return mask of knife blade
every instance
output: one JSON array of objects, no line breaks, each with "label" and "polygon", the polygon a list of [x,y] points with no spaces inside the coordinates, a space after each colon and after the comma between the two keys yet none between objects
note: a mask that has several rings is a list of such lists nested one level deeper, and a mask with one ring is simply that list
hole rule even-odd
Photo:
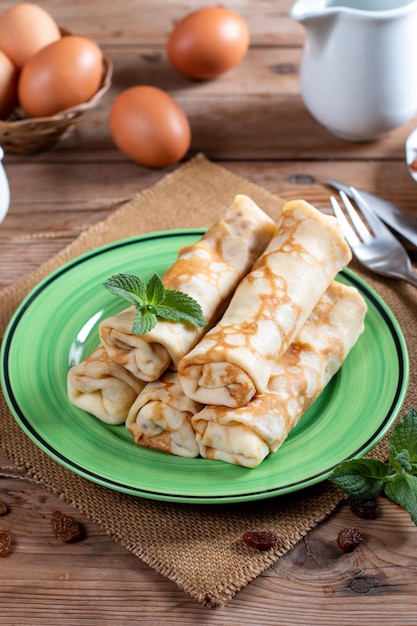
[{"label": "knife blade", "polygon": [[[401,235],[411,243],[417,247],[417,218],[414,217],[402,211],[392,203],[377,196],[355,187],[368,203],[378,216],[381,219],[389,226]],[[352,198],[352,194],[350,190],[350,186],[333,179],[326,179],[324,183],[340,191],[344,191],[348,197]]]},{"label": "knife blade", "polygon": [[0,146],[0,224],[7,213],[9,207],[10,201],[10,190],[8,180],[4,168],[2,164],[2,160],[4,155],[4,150]]}]

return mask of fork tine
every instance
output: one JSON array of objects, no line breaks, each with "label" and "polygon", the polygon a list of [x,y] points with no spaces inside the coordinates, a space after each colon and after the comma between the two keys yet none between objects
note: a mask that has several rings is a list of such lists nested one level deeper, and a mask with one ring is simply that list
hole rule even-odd
[{"label": "fork tine", "polygon": [[361,243],[359,239],[346,218],[344,213],[334,196],[330,196],[330,201],[335,215],[340,225],[345,238],[350,246],[353,247]]},{"label": "fork tine", "polygon": [[344,206],[349,216],[359,235],[365,243],[369,243],[372,239],[372,237],[368,229],[365,225],[363,221],[355,209],[347,195],[342,191],[340,191],[340,196],[342,200]]},{"label": "fork tine", "polygon": [[378,274],[404,280],[417,287],[417,275],[413,272],[410,259],[406,250],[398,239],[373,215],[372,209],[364,204],[359,194],[355,194],[356,189],[352,188],[353,199],[358,201],[363,212],[364,220],[368,220],[373,231],[373,235],[367,232],[369,238],[367,242],[359,240],[360,232],[355,233],[353,222],[356,212],[345,194],[339,193],[347,213],[351,215],[351,224],[347,219],[341,206],[334,196],[330,196],[331,206],[342,231],[355,257],[368,269]]},{"label": "fork tine", "polygon": [[372,230],[376,236],[381,237],[394,237],[391,232],[374,212],[370,206],[360,193],[354,187],[350,187],[350,190],[355,201]]}]

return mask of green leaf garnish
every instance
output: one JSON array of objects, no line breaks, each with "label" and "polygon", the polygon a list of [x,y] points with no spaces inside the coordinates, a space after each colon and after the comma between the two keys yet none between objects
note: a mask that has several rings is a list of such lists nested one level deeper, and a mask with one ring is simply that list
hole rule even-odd
[{"label": "green leaf garnish", "polygon": [[408,455],[409,463],[417,462],[417,411],[412,407],[403,417],[401,421],[393,430],[390,440],[390,449],[389,462],[397,471],[401,471],[403,466],[400,457],[404,458],[404,453]]},{"label": "green leaf garnish", "polygon": [[355,499],[361,500],[372,499],[377,496],[382,492],[384,480],[389,470],[387,465],[375,459],[369,458],[362,458],[343,462],[334,470],[330,479],[335,484],[343,491]]},{"label": "green leaf garnish", "polygon": [[406,473],[398,473],[393,475],[391,480],[387,482],[384,488],[385,495],[409,513],[414,524],[417,525],[417,476]]},{"label": "green leaf garnish", "polygon": [[417,525],[417,412],[416,408],[410,408],[403,416],[393,429],[389,443],[389,463],[384,463],[372,458],[354,459],[342,462],[332,473],[329,479],[350,497],[360,500],[372,499],[383,493],[391,500],[408,512],[413,522]]},{"label": "green leaf garnish", "polygon": [[160,277],[156,273],[151,277],[147,284],[137,276],[126,274],[118,274],[110,277],[103,285],[114,295],[122,297],[135,306],[136,310],[132,328],[132,332],[138,335],[147,334],[156,324],[158,318],[176,322],[187,323],[200,328],[206,324],[200,304],[193,298],[187,294],[180,291],[165,288]]}]

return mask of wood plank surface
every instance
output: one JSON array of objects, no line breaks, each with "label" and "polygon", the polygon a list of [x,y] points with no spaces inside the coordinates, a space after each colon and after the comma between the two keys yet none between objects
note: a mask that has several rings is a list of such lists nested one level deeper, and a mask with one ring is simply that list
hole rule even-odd
[{"label": "wood plank surface", "polygon": [[[139,623],[152,624],[224,624],[247,626],[255,624],[297,626],[301,624],[333,625],[368,624],[415,626],[417,571],[415,555],[416,537],[415,526],[399,508],[383,498],[378,499],[378,517],[374,520],[360,520],[352,514],[347,504],[342,504],[334,515],[314,529],[289,553],[241,592],[226,607],[213,610],[202,607],[185,596],[174,584],[165,579],[109,538],[96,526],[59,499],[26,482],[5,477],[1,481],[0,498],[8,504],[10,511],[0,522],[12,529],[13,551],[9,557],[0,562],[0,596],[3,624],[121,624]],[[72,544],[63,544],[52,536],[49,516],[56,508],[75,517],[82,523],[86,536],[85,540]],[[364,535],[364,543],[352,553],[341,555],[336,545],[336,536],[341,528],[359,525]]]},{"label": "wood plank surface", "polygon": [[[87,227],[103,219],[134,194],[151,186],[175,168],[149,169],[132,163],[113,146],[108,125],[109,106],[120,91],[135,84],[154,84],[168,91],[178,100],[190,119],[193,137],[186,159],[202,151],[211,160],[285,198],[304,198],[323,210],[329,211],[329,192],[323,181],[332,176],[379,194],[417,217],[417,186],[408,174],[404,160],[404,140],[417,124],[417,117],[376,143],[349,143],[332,136],[308,115],[300,96],[299,68],[305,31],[289,17],[290,0],[230,0],[226,5],[242,14],[251,28],[251,49],[239,67],[213,81],[199,83],[183,78],[168,65],[165,43],[172,26],[186,13],[205,4],[196,0],[125,0],[121,3],[108,0],[43,0],[42,4],[62,26],[73,32],[82,32],[96,39],[115,64],[112,86],[97,108],[90,112],[73,133],[50,150],[34,155],[6,155],[4,161],[11,188],[11,208],[0,228],[0,288],[13,284],[76,238]],[[75,515],[85,528],[85,540],[68,546],[57,541],[51,533],[50,513],[57,508],[74,516],[72,507],[22,478],[6,458],[0,458],[0,498],[10,508],[0,525],[11,529],[13,540],[12,554],[0,561],[0,625],[11,626],[39,624],[43,626],[153,624],[311,626],[417,625],[417,529],[404,511],[384,498],[378,499],[379,514],[376,520],[358,520],[345,503],[276,564],[239,593],[227,607],[213,610],[204,608],[111,539],[100,528],[79,513]],[[341,555],[334,542],[340,528],[359,524],[365,535],[364,543],[351,554]],[[15,3],[2,0],[1,11]]]}]

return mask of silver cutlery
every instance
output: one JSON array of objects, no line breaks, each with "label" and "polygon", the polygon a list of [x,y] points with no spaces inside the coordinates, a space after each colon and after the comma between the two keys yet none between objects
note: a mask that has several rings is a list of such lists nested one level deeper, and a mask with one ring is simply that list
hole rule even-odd
[{"label": "silver cutlery", "polygon": [[[365,200],[377,216],[408,241],[417,247],[417,218],[414,217],[402,211],[393,204],[373,194],[364,191],[356,187],[353,187],[332,179],[327,179],[325,182],[331,187],[344,192],[348,197],[353,198],[353,189],[360,193],[361,199]],[[359,201],[358,206],[361,208]]]},{"label": "silver cutlery", "polygon": [[347,218],[339,203],[333,195],[330,199],[334,213],[340,224],[345,237],[355,257],[367,268],[379,274],[390,277],[402,279],[417,287],[417,274],[413,273],[410,259],[404,247],[371,209],[368,204],[356,189],[350,188],[350,194],[360,208],[362,216],[355,209],[350,199],[344,191],[338,192],[350,221]]}]

